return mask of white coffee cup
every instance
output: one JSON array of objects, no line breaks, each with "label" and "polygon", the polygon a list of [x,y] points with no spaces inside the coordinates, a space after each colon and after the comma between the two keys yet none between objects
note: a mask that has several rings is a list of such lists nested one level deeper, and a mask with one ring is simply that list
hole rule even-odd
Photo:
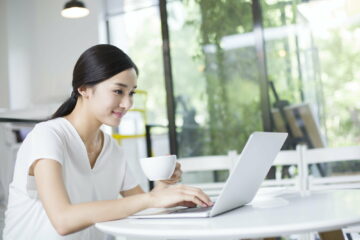
[{"label": "white coffee cup", "polygon": [[143,158],[140,159],[140,164],[142,168],[144,173],[149,180],[153,181],[170,179],[174,172],[176,165],[176,155],[170,155],[168,156],[162,156]]}]

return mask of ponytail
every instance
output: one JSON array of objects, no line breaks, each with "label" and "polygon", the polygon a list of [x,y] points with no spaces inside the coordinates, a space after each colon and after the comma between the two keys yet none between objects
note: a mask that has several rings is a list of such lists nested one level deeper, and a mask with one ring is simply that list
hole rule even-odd
[{"label": "ponytail", "polygon": [[50,119],[54,119],[56,118],[65,116],[71,113],[74,109],[76,105],[77,101],[77,96],[75,92],[73,91],[71,95],[57,110],[51,117]]}]

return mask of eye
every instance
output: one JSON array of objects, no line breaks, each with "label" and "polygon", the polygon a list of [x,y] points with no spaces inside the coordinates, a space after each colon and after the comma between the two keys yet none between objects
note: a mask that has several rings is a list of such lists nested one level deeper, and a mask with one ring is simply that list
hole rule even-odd
[{"label": "eye", "polygon": [[131,91],[129,95],[132,96],[133,96],[137,93],[135,91]]},{"label": "eye", "polygon": [[119,95],[122,95],[123,94],[123,90],[114,90],[114,94],[115,93]]}]

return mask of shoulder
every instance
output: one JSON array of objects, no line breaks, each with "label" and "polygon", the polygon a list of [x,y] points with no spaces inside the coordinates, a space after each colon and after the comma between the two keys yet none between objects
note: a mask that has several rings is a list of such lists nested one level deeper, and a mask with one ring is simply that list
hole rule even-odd
[{"label": "shoulder", "polygon": [[54,118],[56,119],[52,119],[45,121],[41,122],[35,125],[35,128],[39,128],[52,129],[56,129],[60,128],[64,126],[64,121],[67,121],[63,118]]},{"label": "shoulder", "polygon": [[55,118],[57,119],[53,119],[36,124],[32,131],[29,134],[29,138],[40,138],[44,139],[55,138],[59,139],[63,138],[64,131],[63,131],[66,126],[65,125],[62,118]]},{"label": "shoulder", "polygon": [[32,131],[28,135],[25,139],[20,148],[18,153],[18,157],[26,159],[27,166],[31,164],[35,160],[42,158],[47,158],[56,160],[61,162],[63,158],[63,154],[64,150],[67,145],[65,136],[62,132],[61,120],[57,119],[53,119],[36,124]]}]

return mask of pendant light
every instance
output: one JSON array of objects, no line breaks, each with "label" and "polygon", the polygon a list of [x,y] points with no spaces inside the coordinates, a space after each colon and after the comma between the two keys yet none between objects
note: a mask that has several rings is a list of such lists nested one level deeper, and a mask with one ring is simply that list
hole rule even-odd
[{"label": "pendant light", "polygon": [[85,7],[85,5],[82,1],[76,0],[70,0],[64,5],[64,9],[61,11],[61,15],[66,18],[79,18],[87,16],[89,14],[89,10]]}]

